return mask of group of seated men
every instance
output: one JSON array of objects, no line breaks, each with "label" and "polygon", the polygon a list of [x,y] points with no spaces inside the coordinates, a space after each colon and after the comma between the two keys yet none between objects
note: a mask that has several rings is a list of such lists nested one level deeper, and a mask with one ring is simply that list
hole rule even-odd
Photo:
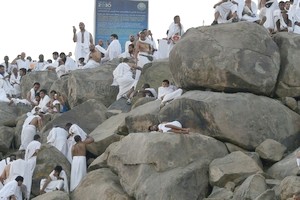
[{"label": "group of seated men", "polygon": [[224,23],[242,21],[256,22],[257,23],[264,26],[270,33],[283,32],[289,32],[300,33],[299,20],[300,22],[300,15],[299,0],[281,1],[280,0],[279,4],[277,0],[258,0],[257,3],[252,0],[222,0],[213,6],[215,9],[213,25]]}]

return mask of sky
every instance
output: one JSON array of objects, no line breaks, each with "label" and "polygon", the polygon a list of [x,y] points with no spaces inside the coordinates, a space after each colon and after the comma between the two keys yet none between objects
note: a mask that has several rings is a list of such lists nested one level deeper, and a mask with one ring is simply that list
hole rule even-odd
[{"label": "sky", "polygon": [[[26,52],[26,56],[31,56],[33,60],[37,60],[39,54],[44,54],[45,60],[52,59],[52,52],[56,51],[65,53],[72,52],[74,56],[75,44],[72,39],[73,35],[72,30],[73,25],[79,30],[78,25],[81,21],[85,23],[86,30],[90,32],[94,35],[95,17],[94,9],[95,5],[95,0],[0,0],[0,5],[1,9],[0,16],[1,22],[0,47],[0,64],[6,54],[10,57],[10,62],[22,52]],[[148,27],[152,32],[155,39],[165,38],[167,29],[172,22],[175,15],[179,15],[183,26],[185,30],[192,27],[196,27],[211,24],[214,11],[212,7],[216,2],[213,0],[208,1],[204,0],[186,0],[182,1],[166,0],[149,0],[149,18]]]}]

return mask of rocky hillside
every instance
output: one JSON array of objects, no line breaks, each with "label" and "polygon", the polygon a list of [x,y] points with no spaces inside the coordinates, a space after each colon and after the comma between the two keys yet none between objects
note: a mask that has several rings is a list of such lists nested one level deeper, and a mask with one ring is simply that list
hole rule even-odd
[{"label": "rocky hillside", "polygon": [[[296,175],[299,170],[296,163],[296,152],[300,150],[300,119],[298,101],[300,94],[300,36],[288,33],[280,33],[271,37],[263,27],[252,23],[242,22],[231,24],[193,28],[189,29],[173,49],[168,60],[158,60],[144,67],[138,87],[146,82],[156,89],[163,79],[168,79],[184,90],[183,95],[160,109],[160,102],[149,99],[137,99],[132,106],[128,106],[123,98],[115,102],[118,88],[111,85],[113,77],[112,73],[119,61],[113,61],[97,69],[77,70],[59,80],[53,72],[33,72],[25,76],[22,83],[23,95],[37,81],[41,83],[41,87],[49,91],[53,89],[66,95],[72,110],[62,114],[49,115],[44,118],[44,127],[41,133],[44,142],[53,125],[64,125],[68,122],[76,123],[91,135],[96,141],[87,148],[98,157],[89,166],[87,175],[73,193],[55,192],[39,195],[39,182],[42,177],[46,177],[56,164],[60,164],[70,175],[70,164],[66,158],[53,147],[43,144],[39,153],[33,179],[32,194],[35,200],[64,200],[68,199],[81,200],[203,200],[287,200],[296,192],[300,192],[300,177]],[[20,146],[21,127],[28,108],[21,105],[11,106],[0,102],[0,149],[4,156]],[[147,132],[148,126],[156,123],[177,120],[192,130],[190,134]]]}]

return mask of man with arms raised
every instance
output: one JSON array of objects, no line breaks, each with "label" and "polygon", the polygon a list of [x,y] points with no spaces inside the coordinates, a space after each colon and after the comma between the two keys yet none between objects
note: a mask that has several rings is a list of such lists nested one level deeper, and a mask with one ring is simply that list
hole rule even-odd
[{"label": "man with arms raised", "polygon": [[25,68],[28,72],[29,67],[29,63],[25,60],[26,55],[25,52],[23,52],[15,58],[12,62],[12,64],[17,64],[18,68],[18,69]]},{"label": "man with arms raised", "polygon": [[81,57],[85,58],[89,52],[89,45],[92,44],[93,44],[93,39],[92,34],[85,30],[85,25],[82,21],[81,23],[80,21],[79,26],[80,31],[76,33],[76,29],[74,25],[73,28],[73,40],[76,44],[75,51],[75,58],[77,62]]},{"label": "man with arms raised", "polygon": [[73,156],[71,172],[71,180],[70,191],[73,191],[78,185],[87,172],[86,165],[86,145],[91,143],[95,141],[94,140],[92,137],[88,136],[87,136],[86,140],[82,141],[80,136],[78,135],[77,134],[74,138],[74,139],[76,143],[72,148],[72,156]]}]

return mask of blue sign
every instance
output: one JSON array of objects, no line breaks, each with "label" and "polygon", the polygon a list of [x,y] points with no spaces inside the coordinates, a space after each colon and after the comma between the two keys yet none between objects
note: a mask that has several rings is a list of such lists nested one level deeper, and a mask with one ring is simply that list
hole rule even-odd
[{"label": "blue sign", "polygon": [[124,51],[125,42],[129,40],[129,35],[134,35],[136,36],[138,32],[144,29],[148,29],[148,0],[101,0],[96,0],[95,13],[96,13],[95,20],[95,42],[97,43],[100,38],[106,43],[105,41],[110,40],[110,34],[117,34],[120,42],[122,46],[122,50]]}]

